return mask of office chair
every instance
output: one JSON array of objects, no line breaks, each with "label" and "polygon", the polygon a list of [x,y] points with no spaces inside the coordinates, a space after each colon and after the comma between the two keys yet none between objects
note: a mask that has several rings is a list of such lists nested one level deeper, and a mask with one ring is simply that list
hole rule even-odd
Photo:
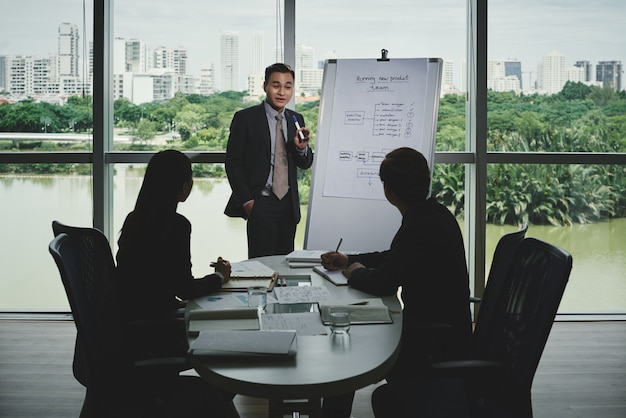
[{"label": "office chair", "polygon": [[492,325],[490,319],[494,317],[492,310],[495,309],[495,301],[501,293],[507,280],[509,268],[511,264],[513,257],[520,243],[523,241],[528,230],[528,224],[524,223],[519,230],[503,235],[499,240],[495,248],[487,280],[487,284],[480,299],[480,307],[475,309],[477,312],[473,334],[472,343],[474,352],[479,351],[483,340],[483,335],[489,335],[490,329]]},{"label": "office chair", "polygon": [[[487,320],[489,324],[480,336],[482,343],[476,346],[472,359],[437,363],[432,364],[433,378],[430,386],[410,388],[388,383],[377,388],[372,395],[372,404],[376,417],[389,416],[390,406],[398,401],[400,410],[392,416],[419,416],[415,410],[426,411],[424,416],[435,417],[496,417],[527,418],[532,417],[531,385],[572,268],[572,258],[570,254],[555,246],[533,238],[525,238],[514,253],[508,273],[497,283],[501,292],[485,292],[485,298],[492,306],[486,315],[483,310],[481,321]],[[457,404],[458,408],[451,413],[451,404]],[[417,388],[424,393],[416,393]]]},{"label": "office chair", "polygon": [[[183,333],[185,329],[184,314],[184,308],[173,310],[168,317],[155,320],[140,320],[126,321],[123,312],[124,308],[120,303],[119,307],[121,318],[127,330],[128,345],[136,350],[137,357],[159,357],[176,355],[174,353],[165,351],[149,352],[157,347],[166,347],[171,346],[170,342],[165,340],[169,334],[165,330],[179,331]],[[95,250],[102,253],[102,269],[99,273],[97,280],[109,289],[111,293],[120,294],[115,288],[116,284],[114,280],[115,264],[109,242],[101,232],[93,228],[72,226],[54,220],[51,225],[55,237],[62,233],[67,234],[83,252],[88,252],[92,246],[96,246]],[[183,371],[192,368],[190,361],[183,361],[179,359],[179,370]],[[178,355],[186,350],[186,347],[180,347]],[[166,362],[171,363],[172,358]]]},{"label": "office chair", "polygon": [[[77,329],[77,338],[73,368],[75,377],[87,390],[80,417],[147,416],[170,416],[167,400],[186,398],[187,394],[197,393],[198,400],[187,399],[184,406],[194,411],[199,402],[205,404],[211,399],[210,410],[222,410],[227,417],[230,413],[216,391],[198,378],[178,375],[179,371],[188,368],[189,360],[185,357],[161,357],[147,356],[139,359],[136,352],[128,348],[126,325],[118,301],[121,297],[116,293],[111,279],[113,263],[108,241],[98,230],[84,227],[82,232],[72,237],[62,232],[49,244],[49,250],[57,265],[62,279]],[[176,413],[184,414],[176,404]]]}]

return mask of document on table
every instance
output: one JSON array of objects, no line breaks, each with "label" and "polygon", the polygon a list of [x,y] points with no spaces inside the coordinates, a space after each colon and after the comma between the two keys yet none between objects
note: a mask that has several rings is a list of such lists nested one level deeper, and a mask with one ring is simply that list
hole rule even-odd
[{"label": "document on table", "polygon": [[282,304],[309,303],[314,303],[326,300],[329,298],[329,292],[325,287],[317,286],[288,286],[286,287],[278,287],[274,288],[274,292],[279,303]]},{"label": "document on table", "polygon": [[248,287],[255,286],[263,286],[267,287],[269,292],[273,289],[278,273],[264,264],[257,260],[248,260],[240,262],[231,263],[231,279],[222,285],[222,290],[227,291],[245,291]]},{"label": "document on table", "polygon": [[320,266],[313,268],[313,271],[317,273],[337,286],[341,286],[348,285],[348,277],[344,276],[342,270],[338,270],[334,271],[328,270]]},{"label": "document on table", "polygon": [[321,265],[321,255],[329,251],[327,250],[295,250],[285,256],[285,259],[290,262],[316,262]]},{"label": "document on table", "polygon": [[299,313],[277,314],[264,314],[260,316],[261,328],[263,330],[295,330],[298,335],[323,335],[327,334],[327,329],[322,322],[320,316],[317,312],[303,312]]},{"label": "document on table", "polygon": [[189,352],[194,355],[255,355],[259,354],[268,355],[282,355],[295,354],[295,347],[296,331],[291,330],[285,331],[240,331],[218,330],[209,330],[200,332],[199,336],[190,345]]},{"label": "document on table", "polygon": [[[195,298],[193,300],[198,306],[204,310],[209,310],[224,309],[242,307],[247,307],[248,305],[247,293],[239,293],[235,292],[224,294],[212,295]],[[267,303],[269,304],[278,303],[278,300],[269,293],[267,294]]]},{"label": "document on table", "polygon": [[246,261],[236,262],[231,264],[231,277],[242,278],[271,277],[277,272],[261,262],[257,260],[244,260]]},{"label": "document on table", "polygon": [[235,293],[229,293],[231,294],[219,295],[211,295],[199,297],[193,300],[197,305],[206,310],[209,310],[238,307],[247,307],[247,295]]},{"label": "document on table", "polygon": [[256,308],[232,308],[230,309],[206,310],[194,310],[189,313],[189,319],[188,334],[195,335],[206,330],[259,330],[260,328],[258,316],[258,312]]},{"label": "document on table", "polygon": [[362,324],[393,323],[388,308],[380,298],[367,298],[363,299],[356,299],[334,300],[326,301],[319,304],[322,322],[329,325],[330,321],[329,308],[339,306],[347,309],[350,313],[350,323],[354,325]]}]

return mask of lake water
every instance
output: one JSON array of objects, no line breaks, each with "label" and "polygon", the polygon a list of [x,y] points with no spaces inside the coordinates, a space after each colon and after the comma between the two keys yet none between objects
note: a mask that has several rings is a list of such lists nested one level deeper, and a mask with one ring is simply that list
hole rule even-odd
[{"label": "lake water", "polygon": [[[91,195],[92,191],[90,178],[80,176],[50,177],[0,176],[0,194],[2,201],[0,208],[0,311],[65,311],[69,309],[57,269],[48,251],[48,245],[52,238],[51,221],[55,219],[70,225],[90,226],[92,217]],[[626,312],[626,219],[618,219],[596,224],[567,227],[530,226],[528,235],[550,242],[567,250],[573,255],[574,265],[561,307],[560,312]],[[247,254],[245,224],[244,220],[227,217],[222,213],[231,191],[226,180],[195,179],[194,188],[187,202],[180,204],[178,210],[192,222],[192,251],[193,273],[198,276],[213,272],[208,263],[220,256],[233,261],[244,260]],[[115,179],[114,228],[118,232],[126,215],[133,207],[142,179],[141,175],[118,163]],[[515,227],[487,225],[487,254],[491,255],[500,236],[516,229]],[[296,249],[303,246],[306,215],[306,207],[302,207],[303,219],[297,230]]]}]

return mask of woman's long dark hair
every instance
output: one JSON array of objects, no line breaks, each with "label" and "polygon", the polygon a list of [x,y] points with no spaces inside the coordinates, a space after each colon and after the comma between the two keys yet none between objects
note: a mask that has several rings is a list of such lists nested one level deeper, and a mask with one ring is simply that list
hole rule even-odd
[{"label": "woman's long dark hair", "polygon": [[191,162],[187,156],[176,150],[165,150],[159,152],[152,157],[147,167],[143,182],[136,203],[134,211],[136,216],[148,217],[157,216],[176,211],[180,192],[185,182],[189,182],[192,176]]}]

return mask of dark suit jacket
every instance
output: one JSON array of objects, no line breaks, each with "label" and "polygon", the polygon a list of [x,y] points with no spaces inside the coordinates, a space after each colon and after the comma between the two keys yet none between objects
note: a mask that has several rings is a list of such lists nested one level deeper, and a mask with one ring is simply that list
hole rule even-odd
[{"label": "dark suit jacket", "polygon": [[471,334],[471,320],[469,306],[469,282],[463,240],[457,220],[446,208],[432,198],[417,205],[410,207],[402,219],[402,223],[392,242],[389,250],[348,257],[350,262],[360,262],[368,268],[354,271],[349,281],[350,286],[375,295],[393,295],[402,286],[403,314],[403,343],[400,360],[404,351],[409,353],[401,364],[408,369],[412,368],[411,362],[417,366],[426,359],[418,357],[431,354],[419,351],[427,350],[422,333],[416,330],[420,324],[437,322],[452,325],[448,336],[452,340],[445,358],[467,358]]},{"label": "dark suit jacket", "polygon": [[[225,161],[225,167],[232,191],[231,195],[224,212],[227,216],[247,218],[243,207],[244,203],[259,196],[266,184],[272,163],[271,158],[271,138],[264,103],[236,112],[232,120]],[[288,163],[290,196],[293,209],[294,220],[297,224],[301,218],[297,180],[297,167],[307,169],[312,165],[313,157],[312,149],[308,148],[305,156],[300,155],[292,140],[296,132],[293,115],[295,115],[301,127],[305,126],[302,115],[288,109],[284,109],[287,126],[287,140],[286,144]]]},{"label": "dark suit jacket", "polygon": [[174,212],[151,221],[138,217],[132,211],[126,218],[122,233],[118,241],[117,264],[117,275],[118,287],[128,301],[132,301],[127,308],[129,319],[157,318],[168,314],[179,305],[174,298],[189,299],[219,291],[221,287],[221,278],[215,274],[210,274],[202,278],[195,279],[192,273],[190,246],[191,224],[184,216]]}]

